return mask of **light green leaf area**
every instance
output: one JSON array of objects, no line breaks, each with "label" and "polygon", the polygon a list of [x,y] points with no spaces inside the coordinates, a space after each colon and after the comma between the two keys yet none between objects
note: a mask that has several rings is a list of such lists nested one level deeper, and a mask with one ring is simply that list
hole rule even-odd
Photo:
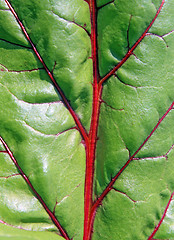
[{"label": "light green leaf area", "polygon": [[[83,231],[84,191],[85,159],[85,149],[79,132],[75,127],[74,121],[58,93],[55,89],[42,65],[38,60],[36,56],[13,15],[5,3],[0,0],[0,23],[1,27],[0,36],[0,134],[9,147],[18,163],[36,190],[48,207],[55,215],[70,237],[74,239],[82,239]],[[87,3],[80,1],[71,1],[73,7],[69,7],[70,1],[47,1],[26,1],[16,0],[10,2],[26,28],[32,40],[41,56],[63,91],[65,95],[81,121],[88,130],[90,124],[92,93],[92,62],[89,58],[91,53],[90,39],[88,33],[90,26],[89,9]],[[11,227],[2,224],[0,232],[0,239],[59,239],[58,231],[46,212],[18,172],[8,154],[0,152],[0,220],[15,227],[33,231],[34,233],[11,229],[5,236],[6,229]],[[0,143],[0,150],[5,151],[4,147]],[[45,233],[37,233],[44,230]]]},{"label": "light green leaf area", "polygon": [[3,224],[0,224],[0,240],[6,240],[10,239],[11,240],[49,240],[63,240],[63,238],[56,234],[51,233],[39,232],[38,231],[36,232],[26,231],[21,229],[17,229],[11,226],[7,226]]},{"label": "light green leaf area", "polygon": [[[173,32],[174,26],[173,15],[169,13],[166,9],[170,9],[173,5],[174,1],[166,1],[162,10],[154,24],[147,35],[137,47],[133,54],[116,73],[116,76],[111,77],[104,85],[99,123],[99,133],[97,151],[95,192],[96,198],[100,195],[112,179],[119,171],[142,144],[152,131],[158,122],[173,102],[173,93],[174,85],[173,76],[174,36]],[[160,220],[171,195],[174,190],[174,177],[173,173],[174,165],[174,152],[173,148],[174,140],[174,129],[173,125],[174,113],[172,109],[148,141],[138,153],[114,184],[114,189],[110,191],[97,211],[94,227],[93,239],[111,239],[118,240],[123,239],[136,240],[147,240]],[[128,50],[127,46],[131,47],[142,34],[154,17],[161,1],[138,1],[136,5],[131,1],[116,1],[107,5],[99,10],[99,47],[100,72],[103,76],[122,59]],[[172,202],[166,216],[165,220],[160,229],[155,236],[155,239],[174,239],[173,224],[174,222]],[[165,35],[160,37],[158,34]],[[163,24],[162,19],[165,19]]]}]

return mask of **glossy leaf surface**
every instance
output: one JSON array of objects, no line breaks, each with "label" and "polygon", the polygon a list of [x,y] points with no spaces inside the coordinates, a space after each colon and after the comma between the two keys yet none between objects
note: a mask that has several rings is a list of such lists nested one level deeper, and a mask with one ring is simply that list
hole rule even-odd
[{"label": "glossy leaf surface", "polygon": [[[174,83],[173,79],[174,53],[174,30],[173,0],[163,1],[159,0],[151,1],[144,0],[136,1],[121,0],[117,1],[49,0],[42,1],[32,0],[0,0],[0,159],[0,239],[58,239],[89,240],[126,239],[131,240],[174,239],[174,209],[172,200],[174,189],[174,153],[173,149],[174,139],[174,113],[173,109]],[[160,228],[155,230],[161,219]]]}]

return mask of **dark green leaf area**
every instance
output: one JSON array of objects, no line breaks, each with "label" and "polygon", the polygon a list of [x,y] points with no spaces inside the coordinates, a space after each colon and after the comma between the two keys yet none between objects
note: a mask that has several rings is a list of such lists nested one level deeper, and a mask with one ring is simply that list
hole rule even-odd
[{"label": "dark green leaf area", "polygon": [[124,56],[127,52],[130,47],[134,44],[143,33],[154,17],[156,13],[156,7],[152,2],[144,0],[138,1],[137,5],[134,1],[127,1],[123,0],[115,3],[109,4],[99,10],[98,17],[99,53],[99,58],[100,74],[104,75],[118,63]]},{"label": "dark green leaf area", "polygon": [[20,229],[15,228],[12,226],[7,226],[3,224],[0,224],[0,240],[35,240],[61,240],[65,239],[58,235],[53,233],[49,233],[36,231],[27,231]]},{"label": "dark green leaf area", "polygon": [[[133,161],[118,180],[114,186],[114,188],[108,195],[104,201],[100,209],[98,209],[95,222],[94,233],[94,239],[111,239],[111,237],[115,239],[146,240],[150,235],[162,216],[163,212],[170,197],[171,191],[174,190],[173,186],[169,188],[170,182],[174,182],[174,176],[167,177],[169,168],[173,168],[173,156],[174,151],[171,151],[167,159],[164,157],[137,160]],[[167,235],[164,231],[162,235],[157,235],[162,240],[161,236],[165,238],[173,237],[173,233],[169,231],[172,221],[172,216],[166,220],[165,227],[168,231]],[[168,215],[172,214],[172,204],[171,206]],[[117,224],[113,223],[117,222]]]},{"label": "dark green leaf area", "polygon": [[[85,25],[89,30],[89,9],[87,4],[83,1],[73,1],[70,6],[68,2],[58,2],[45,0],[44,3],[35,0],[31,1],[26,1],[24,2],[19,0],[17,1],[11,1],[19,17],[25,26],[32,40],[47,66],[50,71],[52,71],[56,80],[62,89],[73,108],[74,109],[85,126],[89,128],[90,114],[86,113],[91,112],[92,90],[91,82],[92,80],[92,62],[89,58],[91,55],[91,43],[88,34],[85,30]],[[78,26],[81,24],[82,22],[82,26]]]},{"label": "dark green leaf area", "polygon": [[1,10],[0,15],[0,26],[1,24],[0,38],[13,43],[23,45],[21,46],[27,47],[25,46],[29,47],[29,43],[28,42],[24,36],[22,32],[20,27],[14,19],[14,16],[12,15],[7,6],[5,3],[5,1],[1,1],[0,4],[0,8],[3,9],[8,9],[8,10]]},{"label": "dark green leaf area", "polygon": [[98,0],[96,1],[97,7],[101,8],[104,7],[106,6],[104,5],[111,4],[115,1],[113,0]]}]

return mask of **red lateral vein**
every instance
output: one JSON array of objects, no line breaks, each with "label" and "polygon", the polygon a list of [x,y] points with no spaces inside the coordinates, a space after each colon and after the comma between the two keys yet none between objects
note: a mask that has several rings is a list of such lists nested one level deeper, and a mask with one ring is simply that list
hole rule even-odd
[{"label": "red lateral vein", "polygon": [[16,19],[22,30],[25,36],[32,47],[33,50],[36,55],[46,71],[52,82],[54,86],[60,95],[64,104],[69,111],[73,118],[82,136],[86,143],[87,141],[88,143],[88,135],[84,127],[80,121],[78,117],[70,105],[70,104],[67,99],[64,93],[61,88],[60,88],[53,75],[48,68],[45,63],[41,56],[37,50],[34,44],[28,34],[23,24],[20,20],[14,9],[8,0],[5,0],[10,10]]},{"label": "red lateral vein", "polygon": [[8,176],[0,176],[1,179],[7,179],[13,177],[21,175],[19,173],[17,174],[12,174]]},{"label": "red lateral vein", "polygon": [[127,53],[121,61],[108,73],[101,79],[100,84],[101,85],[111,76],[126,62],[133,53],[133,52],[135,49],[143,39],[144,38],[151,27],[159,14],[165,2],[165,0],[162,0],[162,2],[155,16],[149,25],[141,36],[136,42],[128,51]]},{"label": "red lateral vein", "polygon": [[88,32],[88,30],[83,26],[82,26],[74,21],[68,21],[70,22],[81,28],[87,33],[90,38],[91,36],[90,32]]},{"label": "red lateral vein", "polygon": [[124,195],[131,200],[131,201],[135,203],[137,201],[134,200],[125,193],[116,189],[113,187],[112,189],[117,192]]},{"label": "red lateral vein", "polygon": [[50,217],[52,221],[56,226],[60,232],[63,237],[67,240],[71,240],[70,239],[65,231],[57,219],[53,212],[49,209],[44,201],[37,191],[35,189],[29,179],[25,174],[19,165],[17,161],[13,155],[13,154],[6,143],[5,142],[1,136],[0,139],[0,140],[5,148],[11,159],[17,168],[20,174],[26,182],[31,189],[35,195],[46,211]]},{"label": "red lateral vein", "polygon": [[134,158],[131,160],[148,160],[153,159],[151,160],[161,158],[166,158],[167,159],[169,153],[173,150],[174,146],[174,143],[167,152],[166,154],[160,156],[150,157],[138,158]]},{"label": "red lateral vein", "polygon": [[23,227],[18,227],[7,223],[2,220],[0,220],[0,223],[8,226],[14,227],[14,228],[26,230],[27,229],[21,228]]},{"label": "red lateral vein", "polygon": [[159,120],[155,127],[154,128],[148,136],[141,145],[136,151],[129,159],[126,163],[112,179],[110,183],[108,185],[103,192],[94,203],[92,207],[90,219],[91,223],[90,222],[91,226],[92,226],[96,211],[96,210],[99,206],[108,193],[113,189],[113,186],[115,182],[118,178],[123,172],[129,164],[134,158],[136,155],[142,148],[153,134],[168,114],[173,108],[174,106],[174,101],[165,113]]},{"label": "red lateral vein", "polygon": [[171,195],[171,196],[168,202],[163,214],[158,224],[155,228],[151,235],[149,236],[148,240],[152,240],[154,236],[158,230],[162,223],[165,217],[170,204],[173,198],[174,194],[174,191]]},{"label": "red lateral vein", "polygon": [[18,73],[27,72],[31,72],[35,71],[44,70],[44,68],[37,68],[22,70],[11,70],[9,69],[4,65],[0,63],[0,66],[4,67],[6,69],[0,69],[0,71],[4,71]]}]

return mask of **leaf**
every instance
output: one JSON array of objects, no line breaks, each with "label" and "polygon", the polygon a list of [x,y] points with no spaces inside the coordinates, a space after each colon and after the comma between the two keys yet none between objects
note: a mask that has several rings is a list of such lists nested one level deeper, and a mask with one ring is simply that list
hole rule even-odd
[{"label": "leaf", "polygon": [[33,231],[28,231],[26,237],[26,231],[24,230],[15,229],[14,227],[7,226],[3,224],[0,224],[3,226],[0,226],[0,239],[3,240],[11,239],[16,240],[23,240],[21,239],[30,240],[39,240],[44,239],[57,240],[62,240],[63,238],[52,233],[43,232],[37,231],[39,232]]},{"label": "leaf", "polygon": [[174,239],[173,227],[174,219],[173,203],[174,187],[173,169],[174,165],[173,92],[174,88],[173,75],[174,34],[173,15],[174,0],[139,1],[77,0],[42,1],[0,0],[0,7],[0,122],[0,239],[64,239],[71,240],[126,239],[131,240]]}]

